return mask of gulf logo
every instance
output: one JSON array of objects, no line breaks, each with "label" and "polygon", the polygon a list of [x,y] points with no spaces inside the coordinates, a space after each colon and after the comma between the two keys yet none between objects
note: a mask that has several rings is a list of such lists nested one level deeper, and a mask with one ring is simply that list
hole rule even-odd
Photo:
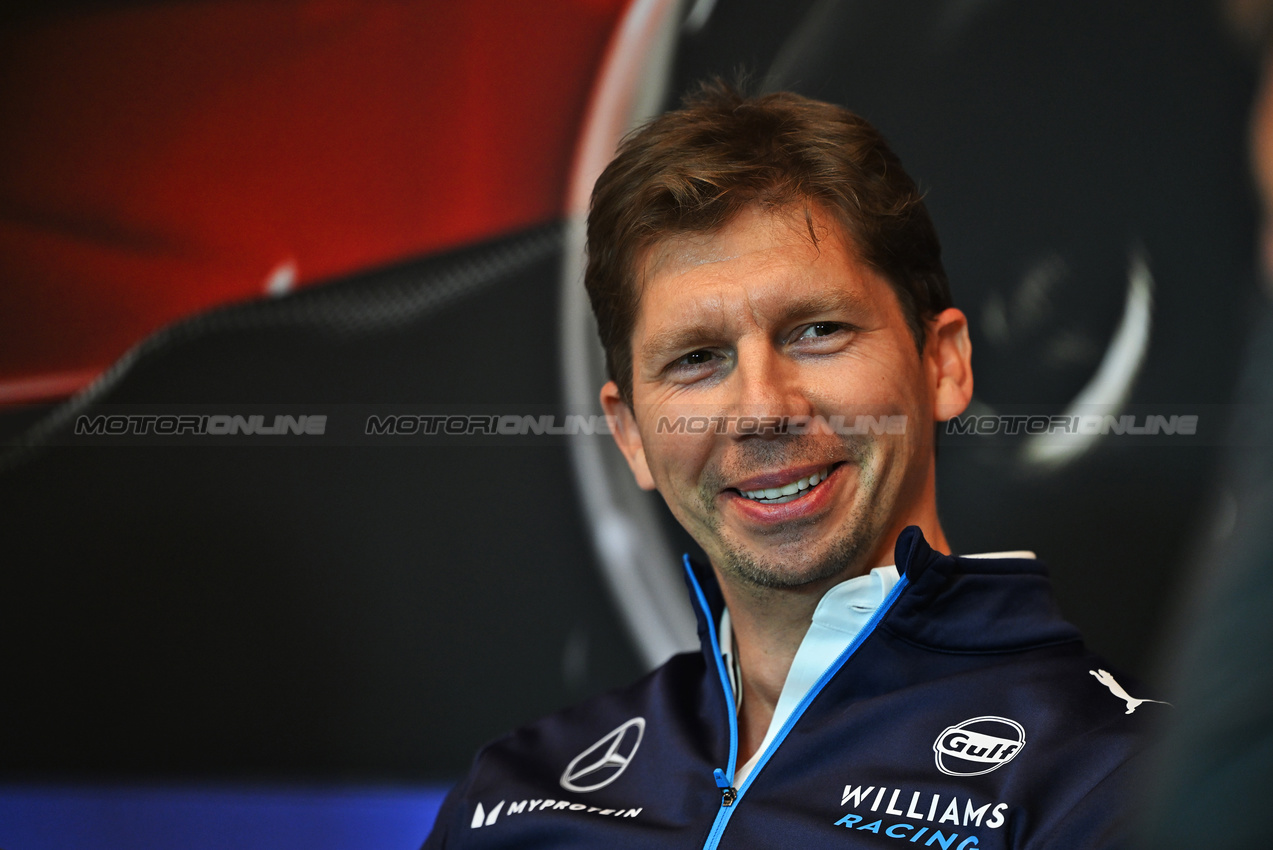
[{"label": "gulf logo", "polygon": [[1014,720],[996,716],[982,716],[966,720],[945,729],[936,739],[933,746],[937,766],[943,773],[953,776],[973,776],[988,773],[1009,762],[1024,748],[1026,742],[1024,728]]}]

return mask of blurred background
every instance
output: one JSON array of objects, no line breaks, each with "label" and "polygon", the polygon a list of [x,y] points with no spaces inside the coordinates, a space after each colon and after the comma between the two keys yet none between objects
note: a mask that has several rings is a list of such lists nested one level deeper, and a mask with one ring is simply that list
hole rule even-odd
[{"label": "blurred background", "polygon": [[[1196,434],[1051,440],[1025,434],[947,438],[939,450],[939,497],[945,529],[958,552],[1032,549],[1050,565],[1063,611],[1116,667],[1151,684],[1186,565],[1226,532],[1226,495],[1215,480],[1255,288],[1255,200],[1247,178],[1246,117],[1255,78],[1210,4],[1178,0],[913,0],[686,0],[469,0],[465,2],[144,0],[14,4],[0,18],[0,808],[0,847],[418,847],[440,799],[482,743],[515,725],[633,678],[695,641],[676,556],[694,547],[651,496],[636,491],[607,435],[366,433],[369,416],[580,416],[595,413],[601,361],[579,279],[580,219],[591,183],[623,133],[709,75],[748,72],[754,89],[790,89],[846,105],[878,125],[927,194],[955,296],[972,321],[977,414],[1198,416]],[[325,415],[322,435],[76,434],[81,417]]]}]

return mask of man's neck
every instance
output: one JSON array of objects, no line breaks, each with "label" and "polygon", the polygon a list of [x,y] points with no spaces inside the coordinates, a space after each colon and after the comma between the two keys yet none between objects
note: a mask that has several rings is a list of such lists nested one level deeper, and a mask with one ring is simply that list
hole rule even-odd
[{"label": "man's neck", "polygon": [[758,749],[766,734],[776,705],[795,656],[811,622],[813,613],[827,587],[804,593],[805,588],[763,594],[763,602],[747,589],[731,589],[723,585],[722,589],[730,612],[731,628],[738,660],[740,686],[743,692],[739,723],[739,764],[744,763]]},{"label": "man's neck", "polygon": [[[721,589],[730,613],[731,629],[736,649],[743,697],[739,720],[739,764],[745,763],[759,748],[764,739],[795,656],[811,624],[814,612],[825,593],[836,584],[893,562],[890,545],[885,552],[858,568],[827,580],[795,588],[761,588],[726,579],[717,571]],[[924,528],[925,536],[936,551],[949,552],[948,546],[940,525],[934,524],[931,529]]]}]

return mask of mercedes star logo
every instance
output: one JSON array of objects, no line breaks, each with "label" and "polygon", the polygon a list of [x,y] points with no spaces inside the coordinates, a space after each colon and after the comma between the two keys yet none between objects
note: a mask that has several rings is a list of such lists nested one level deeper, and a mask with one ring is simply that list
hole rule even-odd
[{"label": "mercedes star logo", "polygon": [[624,771],[634,757],[643,737],[645,722],[644,717],[634,717],[613,730],[575,757],[566,768],[561,777],[560,784],[564,789],[579,793],[585,793],[595,791],[615,781]]}]

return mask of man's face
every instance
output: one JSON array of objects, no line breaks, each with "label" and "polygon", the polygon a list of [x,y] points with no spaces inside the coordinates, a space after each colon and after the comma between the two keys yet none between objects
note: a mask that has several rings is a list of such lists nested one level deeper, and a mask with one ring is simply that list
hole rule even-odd
[{"label": "man's face", "polygon": [[[890,560],[892,540],[932,496],[932,428],[935,406],[942,400],[944,344],[929,345],[921,358],[891,286],[855,256],[831,216],[814,207],[812,222],[820,240],[812,242],[802,208],[773,212],[749,208],[717,234],[688,236],[659,244],[645,257],[641,300],[632,338],[634,379],[631,412],[610,383],[601,395],[608,411],[621,417],[617,439],[642,487],[655,487],[718,569],[755,587],[796,587],[857,574]],[[773,428],[774,417],[855,426],[858,416],[905,417],[904,433],[833,433],[829,428]],[[966,326],[956,310],[955,335],[963,339],[963,366],[967,367]]]}]

